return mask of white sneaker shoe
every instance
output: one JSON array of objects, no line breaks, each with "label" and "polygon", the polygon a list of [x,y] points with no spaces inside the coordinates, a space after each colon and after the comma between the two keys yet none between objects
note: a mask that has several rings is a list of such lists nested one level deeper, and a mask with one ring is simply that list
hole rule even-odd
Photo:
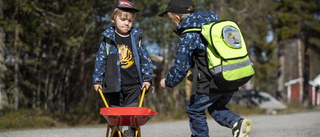
[{"label": "white sneaker shoe", "polygon": [[233,126],[232,131],[234,137],[249,137],[248,135],[250,132],[252,128],[252,121],[248,119],[242,119],[238,120]]}]

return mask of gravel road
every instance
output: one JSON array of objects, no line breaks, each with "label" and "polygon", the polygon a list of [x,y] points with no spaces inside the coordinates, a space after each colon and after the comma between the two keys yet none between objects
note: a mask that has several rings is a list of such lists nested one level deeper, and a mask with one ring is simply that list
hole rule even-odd
[{"label": "gravel road", "polygon": [[[316,112],[300,113],[295,114],[283,115],[272,115],[254,116],[246,117],[253,121],[253,128],[250,134],[250,137],[320,137],[320,111]],[[57,128],[51,129],[28,130],[16,131],[12,131],[0,132],[0,137],[105,137],[106,126],[96,126],[98,127],[78,128],[69,128],[61,129]],[[142,137],[190,137],[191,132],[189,131],[188,121],[178,121],[174,122],[147,123],[141,127]],[[210,137],[232,137],[231,129],[219,126],[212,118],[209,118],[208,123],[210,130]]]}]

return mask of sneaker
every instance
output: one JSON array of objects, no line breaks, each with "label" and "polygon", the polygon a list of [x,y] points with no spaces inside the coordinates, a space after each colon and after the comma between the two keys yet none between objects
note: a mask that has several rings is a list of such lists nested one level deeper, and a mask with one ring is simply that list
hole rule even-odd
[{"label": "sneaker", "polygon": [[135,137],[135,132],[133,130],[129,129],[127,130],[125,130],[124,133],[124,137]]},{"label": "sneaker", "polygon": [[191,137],[197,137],[193,134],[191,134]]},{"label": "sneaker", "polygon": [[252,128],[252,121],[248,119],[242,119],[238,120],[233,126],[232,131],[234,137],[248,137],[248,135]]}]

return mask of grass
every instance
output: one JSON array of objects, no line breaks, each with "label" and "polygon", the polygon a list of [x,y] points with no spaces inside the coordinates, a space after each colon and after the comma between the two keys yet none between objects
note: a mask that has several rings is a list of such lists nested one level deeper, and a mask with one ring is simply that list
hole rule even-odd
[{"label": "grass", "polygon": [[18,111],[5,111],[4,115],[1,117],[0,118],[0,131],[11,130],[27,129],[38,128],[47,128],[59,126],[63,125],[50,117],[45,115],[44,114],[42,111],[34,110],[20,110]]}]

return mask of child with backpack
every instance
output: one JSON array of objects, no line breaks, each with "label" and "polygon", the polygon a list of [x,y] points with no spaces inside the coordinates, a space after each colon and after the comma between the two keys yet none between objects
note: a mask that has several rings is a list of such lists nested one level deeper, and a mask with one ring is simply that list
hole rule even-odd
[{"label": "child with backpack", "polygon": [[195,12],[195,6],[192,0],[170,0],[170,1],[165,11],[158,16],[167,17],[175,28],[174,32],[180,36],[178,42],[178,47],[173,67],[171,67],[167,76],[160,81],[160,85],[164,88],[173,87],[179,84],[186,76],[189,69],[193,72],[192,76],[187,78],[193,82],[192,93],[187,106],[187,113],[190,119],[189,123],[192,134],[191,137],[209,137],[209,131],[206,119],[205,109],[208,109],[209,114],[221,125],[232,129],[232,133],[234,137],[247,137],[252,127],[252,121],[248,119],[245,119],[234,113],[229,110],[226,105],[230,100],[234,92],[238,90],[238,88],[227,89],[219,88],[219,85],[214,82],[216,77],[212,77],[212,76],[208,69],[207,52],[208,41],[204,37],[199,31],[191,31],[184,33],[185,30],[192,28],[201,28],[203,25],[218,21],[218,15],[214,12]]},{"label": "child with backpack", "polygon": [[[141,40],[142,30],[132,27],[133,22],[136,14],[139,10],[135,9],[132,3],[126,0],[119,0],[112,6],[112,12],[110,19],[115,26],[108,28],[102,33],[103,39],[100,43],[100,47],[97,54],[93,76],[93,83],[96,92],[100,87],[110,107],[137,107],[139,104],[139,97],[142,90],[144,87],[148,90],[151,85],[153,74],[152,62],[144,45]],[[129,132],[128,134],[134,135],[135,127],[131,127],[131,129],[124,131],[124,133]],[[118,137],[118,134],[114,135]]]}]

